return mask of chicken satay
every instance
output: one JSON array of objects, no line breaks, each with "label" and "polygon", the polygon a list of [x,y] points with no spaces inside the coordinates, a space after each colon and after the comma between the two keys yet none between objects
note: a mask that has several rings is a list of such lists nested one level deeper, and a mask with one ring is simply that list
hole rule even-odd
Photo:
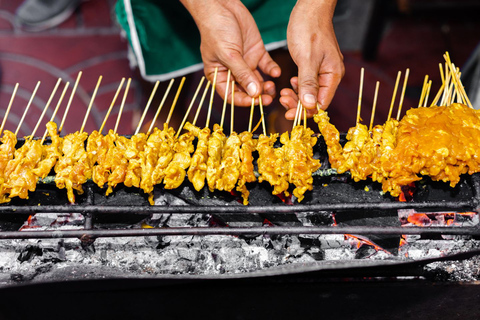
[{"label": "chicken satay", "polygon": [[261,134],[258,139],[257,146],[257,150],[259,154],[257,161],[258,171],[259,175],[258,180],[259,182],[268,181],[274,188],[272,192],[275,195],[283,193],[287,196],[289,195],[288,189],[289,187],[287,169],[284,159],[284,148],[274,148],[274,144],[278,138],[278,134],[272,134],[268,136]]},{"label": "chicken satay", "polygon": [[240,133],[239,137],[241,141],[240,156],[241,163],[240,166],[239,176],[236,189],[237,191],[241,192],[243,200],[243,205],[248,205],[248,198],[250,193],[246,186],[246,183],[257,181],[254,172],[253,157],[252,153],[256,148],[256,140],[254,140],[251,132],[245,131]]},{"label": "chicken satay", "polygon": [[46,127],[49,134],[51,138],[51,144],[43,146],[42,159],[38,164],[32,171],[36,176],[43,179],[51,172],[59,158],[62,156],[61,150],[62,150],[63,139],[58,135],[57,126],[53,121],[47,123]]},{"label": "chicken satay", "polygon": [[207,169],[206,174],[207,184],[211,192],[215,191],[217,180],[221,178],[221,172],[220,168],[224,146],[226,141],[226,137],[222,129],[218,124],[214,124],[214,129],[209,138],[208,143],[208,150]]},{"label": "chicken satay", "polygon": [[208,148],[208,143],[210,136],[210,129],[207,127],[200,130],[194,131],[194,134],[197,138],[197,145],[191,160],[190,167],[188,168],[187,175],[189,180],[197,191],[199,191],[204,187],[207,170]]},{"label": "chicken satay", "polygon": [[139,133],[132,136],[128,141],[125,152],[125,156],[128,161],[127,169],[126,171],[124,185],[128,187],[134,187],[139,188],[140,186],[141,175],[142,165],[141,154],[145,149],[146,144],[147,140],[147,136],[143,133]]},{"label": "chicken satay", "polygon": [[236,132],[232,132],[226,140],[224,145],[221,163],[219,168],[221,172],[220,177],[216,181],[216,189],[222,191],[226,191],[230,192],[234,189],[239,177],[240,173],[240,168],[241,164],[240,155],[241,140]]},{"label": "chicken satay", "polygon": [[175,132],[173,128],[169,127],[165,122],[163,130],[159,134],[162,141],[158,148],[158,158],[154,169],[152,173],[152,178],[154,186],[155,185],[161,184],[165,175],[165,170],[170,162],[171,162],[175,153],[174,147],[175,143]]},{"label": "chicken satay", "polygon": [[165,170],[165,174],[164,181],[165,189],[174,189],[179,187],[183,182],[187,173],[186,171],[189,167],[192,159],[191,155],[194,151],[193,141],[195,137],[195,133],[199,134],[198,133],[200,129],[188,122],[183,126],[188,131],[181,135],[175,142],[174,149],[175,153],[171,161]]},{"label": "chicken satay", "polygon": [[62,157],[56,162],[55,169],[56,174],[55,179],[56,186],[60,189],[66,188],[69,202],[74,204],[75,200],[75,196],[72,190],[77,190],[78,194],[83,194],[83,189],[82,185],[89,179],[92,178],[92,165],[85,149],[85,141],[89,135],[85,132],[77,132],[64,136],[62,151]]}]

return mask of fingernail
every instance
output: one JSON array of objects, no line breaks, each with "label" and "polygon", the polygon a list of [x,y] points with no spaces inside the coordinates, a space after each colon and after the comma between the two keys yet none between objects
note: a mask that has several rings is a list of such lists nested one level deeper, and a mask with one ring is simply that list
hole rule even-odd
[{"label": "fingernail", "polygon": [[310,94],[305,94],[304,97],[304,101],[307,102],[307,103],[312,105],[316,103],[316,99],[315,99],[314,95]]},{"label": "fingernail", "polygon": [[249,83],[246,89],[247,89],[247,93],[251,96],[254,97],[257,91],[257,86],[254,82],[250,82],[252,83]]}]

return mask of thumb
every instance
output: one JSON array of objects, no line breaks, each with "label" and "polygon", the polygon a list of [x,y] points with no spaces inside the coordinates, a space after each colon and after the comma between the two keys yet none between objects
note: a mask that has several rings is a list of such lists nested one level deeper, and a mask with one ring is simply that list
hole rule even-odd
[{"label": "thumb", "polygon": [[229,62],[224,65],[230,69],[237,83],[247,92],[249,96],[253,97],[257,97],[261,92],[261,84],[259,80],[253,71],[252,71],[243,58],[238,52],[229,56]]},{"label": "thumb", "polygon": [[298,91],[299,97],[304,107],[311,109],[316,107],[317,101],[317,97],[319,88],[318,79],[318,66],[310,65],[299,65],[298,82]]}]

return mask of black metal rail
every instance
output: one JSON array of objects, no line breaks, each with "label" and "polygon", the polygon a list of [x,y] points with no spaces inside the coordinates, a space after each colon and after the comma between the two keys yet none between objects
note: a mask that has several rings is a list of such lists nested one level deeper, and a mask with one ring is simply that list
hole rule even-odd
[{"label": "black metal rail", "polygon": [[327,234],[387,235],[449,235],[472,236],[480,236],[480,228],[474,227],[385,227],[381,226],[377,227],[368,226],[360,227],[357,226],[347,227],[325,226],[327,227],[218,227],[214,228],[210,227],[183,227],[161,228],[130,229],[74,230],[11,231],[1,232],[0,239],[61,238],[79,238],[83,240],[87,239],[91,240],[100,237],[123,237],[146,236],[168,236],[197,235],[201,236],[208,235],[249,235],[262,234],[266,235],[307,234],[314,234],[318,235]]},{"label": "black metal rail", "polygon": [[471,200],[469,201],[447,201],[425,202],[397,202],[375,203],[342,203],[336,204],[288,205],[256,206],[220,206],[216,205],[202,206],[160,206],[156,205],[152,206],[133,206],[70,205],[66,206],[62,205],[22,206],[0,206],[0,214],[24,214],[47,213],[72,213],[72,212],[84,214],[118,214],[123,213],[145,215],[156,213],[179,214],[194,214],[198,213],[219,215],[226,214],[230,215],[238,214],[240,215],[258,213],[287,214],[305,212],[338,211],[387,210],[412,209],[432,210],[478,211],[478,205],[476,201]]}]

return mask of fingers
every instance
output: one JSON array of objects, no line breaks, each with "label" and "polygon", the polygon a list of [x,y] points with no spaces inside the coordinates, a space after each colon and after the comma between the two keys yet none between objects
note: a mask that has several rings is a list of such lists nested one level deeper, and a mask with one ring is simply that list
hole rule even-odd
[{"label": "fingers", "polygon": [[265,51],[263,55],[258,64],[259,67],[262,72],[272,77],[276,78],[280,77],[281,73],[281,69],[277,63],[271,58],[270,54],[266,51]]},{"label": "fingers", "polygon": [[251,97],[257,97],[261,92],[261,84],[259,80],[255,74],[250,68],[244,60],[242,56],[237,52],[232,52],[229,56],[228,62],[225,66],[230,69],[236,81],[246,92]]},{"label": "fingers", "polygon": [[319,65],[311,64],[299,64],[298,85],[298,89],[299,97],[304,107],[308,109],[315,109],[316,107],[318,92],[319,89],[318,76]]},{"label": "fingers", "polygon": [[331,73],[321,74],[319,77],[319,84],[318,99],[321,109],[326,110],[330,104],[335,94],[337,88],[343,76],[343,71],[339,71],[338,73]]},{"label": "fingers", "polygon": [[[289,120],[294,120],[297,109],[298,101],[298,97],[295,91],[291,89],[287,88],[286,89],[282,89],[280,93],[281,97],[280,98],[280,102],[287,110],[285,114],[285,118]],[[316,109],[306,109],[307,111],[307,117],[311,117],[316,113]]]}]

